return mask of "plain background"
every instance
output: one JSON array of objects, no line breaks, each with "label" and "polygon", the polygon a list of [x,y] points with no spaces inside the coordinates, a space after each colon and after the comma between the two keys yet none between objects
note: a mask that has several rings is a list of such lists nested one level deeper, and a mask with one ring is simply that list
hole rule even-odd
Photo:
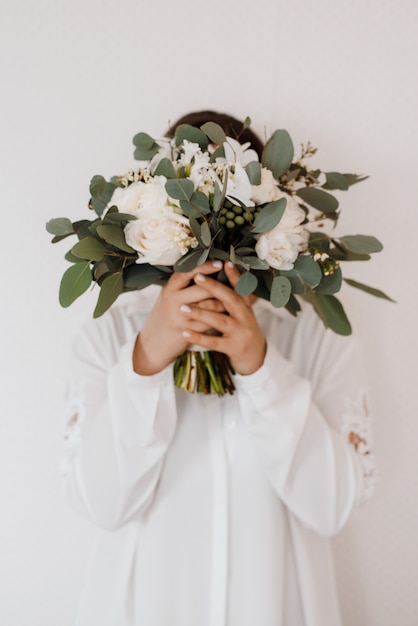
[{"label": "plain background", "polygon": [[59,308],[57,295],[67,244],[50,246],[44,223],[51,217],[87,218],[88,185],[92,174],[114,175],[132,165],[132,136],[141,130],[160,136],[170,121],[190,110],[211,108],[253,118],[253,127],[263,137],[279,126],[288,129],[297,147],[308,140],[320,149],[314,161],[320,168],[369,174],[370,178],[341,197],[340,234],[372,233],[385,243],[385,251],[367,263],[346,267],[345,274],[389,292],[398,304],[381,301],[347,287],[342,296],[356,333],[363,341],[375,416],[375,445],[380,471],[380,483],[373,499],[355,515],[334,544],[345,626],[411,626],[417,623],[417,458],[416,275],[414,256],[418,226],[416,200],[418,90],[417,85],[418,4],[413,0],[301,0],[294,2],[279,0],[152,0],[0,0],[1,101],[0,131],[1,181],[1,359],[0,480],[1,496],[0,623],[10,626],[72,626],[94,528],[70,510],[62,500],[59,469],[66,362],[71,340],[82,322],[92,315],[96,295],[86,296],[66,311]]}]

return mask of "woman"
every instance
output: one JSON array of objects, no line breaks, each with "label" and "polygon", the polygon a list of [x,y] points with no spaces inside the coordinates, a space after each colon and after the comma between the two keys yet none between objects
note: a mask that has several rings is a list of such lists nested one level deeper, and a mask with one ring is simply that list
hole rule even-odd
[{"label": "woman", "polygon": [[[69,401],[68,453],[65,466],[66,494],[72,505],[101,529],[91,561],[75,625],[86,626],[339,626],[340,620],[329,539],[343,527],[357,503],[369,494],[373,476],[372,458],[367,443],[368,422],[363,373],[356,342],[326,330],[308,307],[296,319],[283,310],[274,310],[267,302],[241,297],[233,289],[240,273],[231,263],[222,267],[232,287],[220,283],[212,276],[222,268],[220,261],[209,261],[187,274],[173,274],[164,288],[153,287],[137,294],[137,301],[114,307],[99,320],[89,322],[75,342]],[[224,397],[189,394],[174,387],[171,364],[191,343],[227,354],[235,370],[235,394]],[[180,119],[198,126],[209,119],[219,122],[231,135],[231,128],[211,111]],[[233,134],[243,125],[233,119]]]}]

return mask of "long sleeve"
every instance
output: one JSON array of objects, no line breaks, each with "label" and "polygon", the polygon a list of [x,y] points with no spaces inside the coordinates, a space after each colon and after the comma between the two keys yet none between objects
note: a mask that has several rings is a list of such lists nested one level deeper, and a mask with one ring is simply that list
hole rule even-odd
[{"label": "long sleeve", "polygon": [[117,317],[117,311],[98,324],[91,323],[80,335],[74,345],[70,382],[67,401],[67,452],[63,466],[65,493],[72,506],[100,527],[113,530],[128,521],[135,513],[146,508],[152,500],[161,472],[165,455],[175,432],[177,419],[171,368],[167,368],[157,375],[146,377],[134,374],[132,364],[132,353],[137,332],[128,321]]},{"label": "long sleeve", "polygon": [[[369,489],[374,473],[370,466],[371,454],[364,433],[369,421],[364,401],[364,378],[356,342],[351,339],[334,337],[330,331],[320,334],[326,338],[318,343],[311,327],[309,332],[290,348],[291,362],[281,354],[272,341],[269,342],[265,364],[252,376],[236,376],[242,419],[251,433],[259,450],[270,481],[278,495],[294,515],[307,527],[324,536],[333,535],[341,529],[355,505]],[[303,375],[296,373],[294,364],[299,362]],[[310,358],[308,351],[315,355]]]}]

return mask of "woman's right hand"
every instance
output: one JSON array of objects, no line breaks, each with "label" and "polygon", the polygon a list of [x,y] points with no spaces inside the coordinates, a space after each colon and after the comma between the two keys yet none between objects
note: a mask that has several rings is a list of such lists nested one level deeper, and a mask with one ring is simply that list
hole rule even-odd
[{"label": "woman's right hand", "polygon": [[[133,354],[133,363],[134,371],[141,375],[151,375],[160,371],[188,348],[189,344],[182,334],[186,327],[190,330],[190,322],[185,318],[184,313],[193,306],[219,312],[224,311],[223,305],[212,298],[203,286],[191,283],[196,274],[203,274],[208,275],[219,271],[223,265],[221,261],[209,261],[187,273],[173,273],[167,283],[163,288],[154,306],[137,338]],[[195,322],[193,330],[199,333],[204,333],[211,329],[200,322]]]}]

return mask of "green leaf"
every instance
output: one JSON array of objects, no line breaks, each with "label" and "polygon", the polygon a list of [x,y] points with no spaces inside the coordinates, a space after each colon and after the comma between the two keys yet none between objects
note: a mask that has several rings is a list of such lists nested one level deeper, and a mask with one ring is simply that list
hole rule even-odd
[{"label": "green leaf", "polygon": [[[240,258],[253,269],[261,270],[265,270],[269,269],[269,265],[258,257],[256,256],[244,256]],[[239,248],[235,251],[239,254]]]},{"label": "green leaf", "polygon": [[210,213],[210,209],[208,197],[202,192],[194,192],[191,196],[190,201],[180,200],[180,205],[183,212],[187,217],[192,218],[197,218],[201,217],[206,214]]},{"label": "green leaf", "polygon": [[243,129],[245,129],[249,128],[252,122],[251,123],[251,118],[248,116],[247,116],[244,121],[243,124]]},{"label": "green leaf", "polygon": [[202,251],[197,263],[197,265],[200,265],[204,263],[207,259],[209,255],[210,249],[211,248],[207,248]]},{"label": "green leaf", "polygon": [[194,191],[194,186],[193,182],[189,179],[176,179],[174,180],[168,180],[165,185],[165,189],[167,193],[171,198],[179,200],[184,200],[189,201]]},{"label": "green leaf", "polygon": [[59,294],[59,301],[61,306],[65,308],[69,306],[81,295],[89,288],[92,280],[92,275],[90,267],[90,263],[88,261],[84,262],[80,262],[73,265],[64,272],[60,285]]},{"label": "green leaf", "polygon": [[112,182],[106,182],[102,176],[96,175],[91,179],[90,188],[90,192],[92,196],[90,200],[89,207],[93,209],[99,217],[102,215],[112,197],[114,190],[119,186]]},{"label": "green leaf", "polygon": [[249,295],[253,293],[256,289],[258,284],[258,280],[256,276],[248,271],[242,274],[239,278],[235,286],[235,291],[240,295],[244,297]]},{"label": "green leaf", "polygon": [[123,290],[123,275],[121,271],[107,276],[103,281],[101,285],[99,296],[93,315],[94,319],[100,317],[112,305]]},{"label": "green leaf", "polygon": [[148,264],[134,264],[124,270],[124,283],[126,288],[140,290],[152,284],[160,284],[162,281],[162,277],[166,276],[166,272]]},{"label": "green leaf", "polygon": [[369,286],[351,279],[344,278],[344,281],[351,286],[359,289],[376,297],[382,298],[395,303],[396,301],[391,298],[380,290]]},{"label": "green leaf", "polygon": [[347,182],[349,186],[350,186],[359,182],[361,182],[369,178],[369,176],[355,175],[357,174],[344,173],[343,175]]},{"label": "green leaf", "polygon": [[221,191],[217,182],[215,182],[214,189],[214,196],[213,201],[214,209],[214,213],[218,212],[222,207],[225,200],[227,188],[228,178],[229,172],[227,168],[224,171],[224,177],[222,190]]},{"label": "green leaf", "polygon": [[216,159],[219,158],[225,158],[225,152],[224,147],[225,146],[221,145],[211,154],[209,162],[212,163],[216,162]]},{"label": "green leaf", "polygon": [[[135,215],[127,213],[117,212],[119,211],[113,212],[109,209],[104,218],[102,222],[104,224],[108,223],[119,224],[123,222],[128,222],[137,219]],[[110,207],[113,208],[118,208],[114,207]]]},{"label": "green leaf", "polygon": [[106,187],[106,180],[103,176],[99,175],[94,175],[90,182],[89,190],[92,197],[96,198],[100,198],[105,191]]},{"label": "green leaf", "polygon": [[261,185],[261,164],[257,161],[252,161],[247,164],[245,169],[251,185]]},{"label": "green leaf", "polygon": [[267,204],[259,213],[254,222],[252,232],[257,233],[263,233],[272,230],[280,221],[285,211],[287,202],[286,198],[282,198],[278,200]]},{"label": "green leaf", "polygon": [[198,264],[199,259],[202,253],[202,248],[197,248],[194,250],[189,252],[185,255],[180,258],[174,265],[174,271],[179,272],[188,272],[193,270]]},{"label": "green leaf", "polygon": [[280,270],[280,275],[285,276],[291,282],[292,288],[292,292],[296,294],[301,294],[309,292],[319,284],[322,278],[322,272],[317,262],[311,257],[303,255],[300,255],[295,262],[292,270]]},{"label": "green leaf", "polygon": [[185,139],[190,142],[199,144],[202,151],[206,151],[208,146],[208,138],[200,129],[187,124],[182,124],[178,126],[175,132],[175,140],[176,146],[180,146]]},{"label": "green leaf", "polygon": [[313,306],[315,310],[322,320],[326,328],[329,328],[338,334],[343,335],[350,335],[352,331],[350,323],[339,300],[332,295],[324,295],[312,293],[305,296],[305,297]]},{"label": "green leaf", "polygon": [[211,243],[212,239],[212,238],[209,225],[207,221],[206,220],[202,223],[201,227],[201,231],[200,233],[201,239],[203,243],[206,247],[209,247]]},{"label": "green leaf", "polygon": [[131,253],[135,253],[134,249],[126,243],[125,235],[121,226],[115,225],[101,225],[97,227],[97,231],[98,235],[108,243],[116,248],[125,252]]},{"label": "green leaf", "polygon": [[218,144],[223,144],[226,140],[226,135],[222,127],[216,123],[212,122],[207,122],[200,127],[201,131],[208,137],[211,143]]},{"label": "green leaf", "polygon": [[376,238],[372,236],[362,235],[349,235],[338,238],[339,243],[343,245],[347,250],[356,254],[368,254],[380,252],[383,248],[383,246],[380,241]]},{"label": "green leaf", "polygon": [[290,136],[286,130],[281,129],[275,131],[265,146],[262,157],[262,161],[263,165],[272,171],[275,178],[277,179],[287,171],[292,163],[294,155],[294,150],[293,143]]},{"label": "green leaf", "polygon": [[46,229],[48,233],[58,236],[62,238],[75,233],[72,222],[67,218],[63,218],[56,218],[49,220],[46,224]]},{"label": "green leaf", "polygon": [[341,290],[342,278],[342,273],[340,268],[337,268],[332,274],[327,276],[323,275],[320,283],[315,289],[315,293],[328,294],[332,294],[336,293]]},{"label": "green leaf", "polygon": [[136,147],[134,154],[134,158],[141,161],[144,160],[149,160],[159,151],[160,147],[151,136],[146,133],[141,132],[135,135],[133,139],[133,142]]},{"label": "green leaf", "polygon": [[158,164],[156,169],[154,173],[154,176],[160,175],[164,176],[168,179],[176,179],[176,173],[173,164],[171,160],[167,158],[163,158]]},{"label": "green leaf", "polygon": [[211,257],[224,261],[229,261],[230,259],[230,255],[225,251],[221,249],[215,248],[211,248]]},{"label": "green leaf", "polygon": [[326,178],[326,182],[323,186],[323,188],[333,190],[347,190],[349,187],[348,181],[344,175],[338,172],[326,172],[325,174]]},{"label": "green leaf", "polygon": [[104,255],[106,251],[105,247],[96,239],[92,237],[86,237],[77,243],[72,247],[71,252],[74,256],[80,259],[85,259],[91,261],[98,261],[102,260]]},{"label": "green leaf", "polygon": [[296,191],[296,195],[309,205],[324,213],[332,213],[336,211],[339,205],[338,201],[333,195],[314,187],[305,187],[307,188],[302,188]]},{"label": "green leaf", "polygon": [[277,308],[283,307],[288,303],[291,293],[291,283],[286,277],[282,276],[275,276],[272,283],[270,296],[270,300],[273,306]]}]

